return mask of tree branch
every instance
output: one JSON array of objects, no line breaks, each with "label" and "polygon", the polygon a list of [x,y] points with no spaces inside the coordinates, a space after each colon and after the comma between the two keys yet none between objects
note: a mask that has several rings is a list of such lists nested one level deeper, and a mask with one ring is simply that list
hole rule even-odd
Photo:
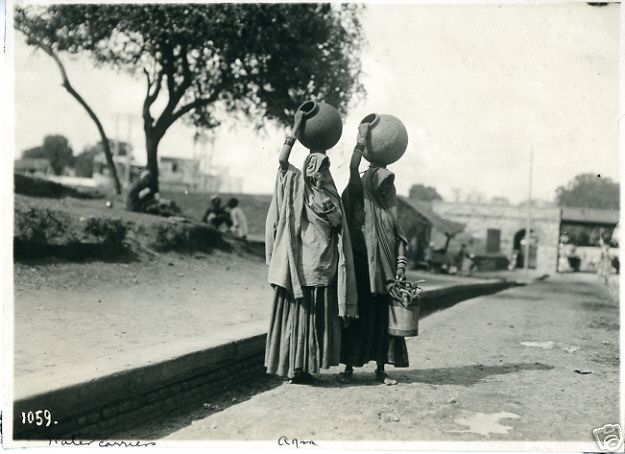
[{"label": "tree branch", "polygon": [[[190,67],[186,51],[186,47],[181,47],[181,56],[184,51],[184,60],[182,63],[183,80],[178,88],[175,87],[174,77],[175,71],[170,62],[169,71],[167,78],[169,97],[169,101],[158,119],[156,123],[155,128],[164,132],[179,116],[175,116],[174,111],[187,90],[193,84],[193,77],[189,67]],[[170,52],[171,57],[174,59],[173,52]]]},{"label": "tree branch", "polygon": [[153,83],[150,78],[149,73],[144,67],[143,70],[146,76],[148,85],[147,89],[146,98],[150,105],[156,100],[160,91],[163,75],[163,71],[159,69],[157,76],[154,87],[154,89],[151,94],[150,91],[152,89]]},{"label": "tree branch", "polygon": [[153,91],[150,93],[153,85],[153,81],[150,78],[149,72],[143,67],[143,71],[146,76],[147,82],[147,88],[143,106],[143,117],[145,122],[146,120],[151,128],[153,125],[153,119],[150,113],[150,108],[157,98],[160,91],[163,75],[163,71],[159,70]]},{"label": "tree branch", "polygon": [[151,81],[149,73],[144,67],[143,70],[147,80],[147,85],[148,89],[147,90],[146,97],[148,97],[150,95]]},{"label": "tree branch", "polygon": [[170,124],[172,124],[180,118],[186,114],[194,109],[199,108],[212,103],[216,101],[219,95],[222,87],[221,88],[221,84],[214,88],[212,95],[207,98],[201,98],[194,101],[183,106],[177,111],[172,114]]},{"label": "tree branch", "polygon": [[159,70],[156,83],[156,86],[151,96],[152,96],[152,102],[154,102],[158,96],[159,92],[160,92],[163,76],[164,74],[162,70]]},{"label": "tree branch", "polygon": [[26,35],[27,39],[46,53],[55,61],[60,71],[63,80],[62,85],[76,100],[87,112],[90,117],[94,122],[97,128],[101,138],[108,166],[111,172],[114,181],[116,193],[121,195],[121,186],[113,160],[109,142],[102,125],[95,113],[82,97],[78,93],[71,84],[64,66],[60,59],[54,51],[51,46],[28,33],[26,30],[20,28],[19,30]]},{"label": "tree branch", "polygon": [[143,70],[147,80],[147,88],[145,98],[144,100],[142,113],[144,121],[144,127],[146,121],[151,127],[152,120],[149,109],[151,104],[150,99],[150,94],[151,82],[150,78],[149,73],[144,67]]}]

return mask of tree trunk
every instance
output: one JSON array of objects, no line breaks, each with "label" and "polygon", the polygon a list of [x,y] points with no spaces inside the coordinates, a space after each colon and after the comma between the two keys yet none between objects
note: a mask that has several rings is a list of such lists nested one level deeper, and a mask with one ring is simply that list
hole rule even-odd
[{"label": "tree trunk", "polygon": [[[100,133],[103,145],[103,147],[107,163],[113,179],[114,181],[115,188],[117,195],[121,194],[121,186],[115,165],[113,159],[109,141],[105,134],[103,129],[99,123],[99,119],[95,118],[96,124]],[[129,154],[126,158],[130,159]]]},{"label": "tree trunk", "polygon": [[114,163],[110,146],[109,141],[97,116],[84,100],[73,88],[67,80],[62,84],[66,89],[85,109],[96,125],[101,138],[106,159],[112,177],[114,182],[116,194],[121,194],[121,186]]},{"label": "tree trunk", "polygon": [[158,145],[161,138],[158,138],[153,130],[146,130],[146,132],[147,167],[151,175],[150,181],[152,182],[150,187],[153,193],[159,192],[159,180],[158,157]]},{"label": "tree trunk", "polygon": [[66,80],[63,85],[66,89],[85,109],[96,125],[101,138],[102,143],[107,163],[109,169],[114,182],[116,194],[121,194],[121,186],[115,165],[113,159],[109,141],[99,120],[96,115],[83,99]]}]

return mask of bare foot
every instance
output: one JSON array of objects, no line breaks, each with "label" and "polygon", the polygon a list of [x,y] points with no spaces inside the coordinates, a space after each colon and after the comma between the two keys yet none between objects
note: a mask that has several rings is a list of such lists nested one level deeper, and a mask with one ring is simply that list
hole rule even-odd
[{"label": "bare foot", "polygon": [[398,383],[397,380],[396,380],[389,378],[387,374],[383,371],[376,370],[375,374],[376,376],[376,380],[379,381],[388,386],[396,385]]}]

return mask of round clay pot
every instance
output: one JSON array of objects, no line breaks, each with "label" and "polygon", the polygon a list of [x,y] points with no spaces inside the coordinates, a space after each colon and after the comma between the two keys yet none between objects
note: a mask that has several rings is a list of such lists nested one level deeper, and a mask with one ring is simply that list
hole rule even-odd
[{"label": "round clay pot", "polygon": [[408,142],[408,136],[407,131],[403,123],[396,116],[385,114],[370,114],[363,119],[360,123],[369,123],[370,127],[368,132],[365,150],[363,155],[369,162],[381,165],[389,165],[399,160],[406,150]]},{"label": "round clay pot", "polygon": [[328,150],[337,144],[342,134],[342,121],[339,112],[332,106],[323,102],[308,101],[300,106],[298,110],[304,112],[304,122],[296,135],[300,142],[307,148],[311,150]]}]

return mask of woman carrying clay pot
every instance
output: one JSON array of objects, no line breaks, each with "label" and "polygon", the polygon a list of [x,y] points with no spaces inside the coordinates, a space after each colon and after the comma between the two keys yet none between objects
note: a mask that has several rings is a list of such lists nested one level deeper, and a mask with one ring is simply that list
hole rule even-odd
[{"label": "woman carrying clay pot", "polygon": [[350,229],[357,284],[359,318],[342,331],[341,363],[345,364],[345,370],[340,374],[342,382],[351,380],[354,366],[360,367],[372,360],[377,362],[376,379],[388,385],[397,384],[385,374],[385,364],[391,364],[397,367],[408,367],[408,356],[405,338],[389,335],[389,306],[391,299],[388,290],[395,280],[405,280],[406,256],[407,241],[399,226],[396,213],[396,192],[394,184],[394,174],[388,170],[384,164],[372,162],[361,178],[358,169],[364,152],[369,123],[360,123],[358,138],[350,163],[350,179],[342,197]]},{"label": "woman carrying clay pot", "polygon": [[330,173],[330,162],[323,149],[311,149],[301,171],[289,163],[289,156],[296,137],[306,120],[302,111],[297,112],[292,136],[287,136],[279,158],[280,167],[266,225],[266,252],[269,269],[269,283],[274,287],[274,297],[266,347],[265,365],[269,374],[275,374],[289,378],[291,383],[312,383],[314,379],[311,374],[339,364],[341,327],[341,319],[357,317],[357,300],[350,239],[340,197]]}]

